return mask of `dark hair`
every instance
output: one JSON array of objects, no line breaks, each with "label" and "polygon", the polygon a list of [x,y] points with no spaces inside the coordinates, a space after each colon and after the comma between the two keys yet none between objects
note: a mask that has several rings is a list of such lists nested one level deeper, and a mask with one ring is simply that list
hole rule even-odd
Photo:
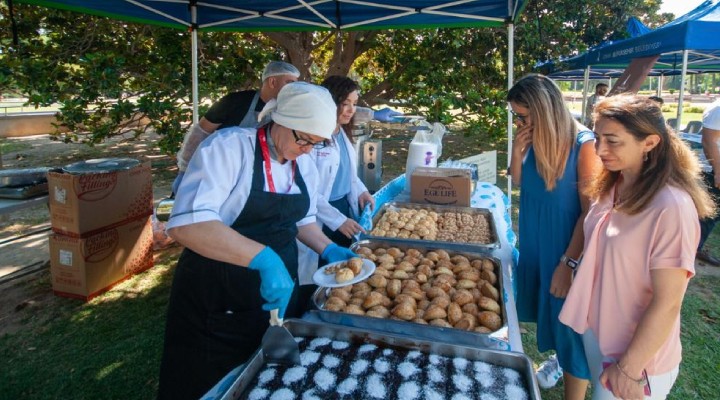
[{"label": "dark hair", "polygon": [[609,87],[608,84],[604,83],[600,83],[596,84],[595,88],[596,90],[601,87]]},{"label": "dark hair", "polygon": [[[359,84],[355,81],[345,76],[333,75],[326,78],[320,85],[328,89],[336,105],[340,106],[352,92],[359,91]],[[354,143],[352,133],[354,126],[354,115],[347,124],[341,125],[351,143]],[[338,106],[337,114],[339,115],[340,109]]]},{"label": "dark hair", "polygon": [[664,101],[661,97],[657,96],[649,96],[648,99],[656,102],[661,105],[665,104],[664,103]]},{"label": "dark hair", "polygon": [[[596,123],[603,118],[610,119],[622,125],[627,132],[637,141],[641,141],[651,135],[657,135],[661,141],[647,153],[647,160],[643,164],[640,177],[632,188],[627,199],[619,205],[618,209],[629,214],[635,214],[644,210],[659,190],[668,184],[685,190],[692,198],[700,218],[714,214],[715,206],[700,178],[700,166],[696,155],[665,122],[659,104],[643,96],[621,94],[604,99],[595,106],[593,116]],[[601,173],[595,176],[587,191],[589,197],[595,199],[610,192],[619,178],[621,172],[604,169]]]}]

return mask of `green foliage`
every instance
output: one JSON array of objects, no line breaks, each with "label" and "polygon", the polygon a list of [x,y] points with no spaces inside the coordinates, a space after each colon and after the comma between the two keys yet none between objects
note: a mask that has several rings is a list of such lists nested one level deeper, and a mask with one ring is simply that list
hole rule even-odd
[{"label": "green foliage", "polygon": [[[54,137],[65,142],[80,141],[92,146],[116,135],[133,138],[151,129],[162,136],[161,151],[174,154],[181,142],[191,115],[190,33],[115,21],[74,13],[23,5],[15,5],[20,41],[18,47],[11,43],[9,35],[0,42],[0,92],[18,91],[33,105],[44,106],[56,103],[60,105],[59,122]],[[267,49],[267,40],[255,35],[220,33],[201,34],[199,64],[200,96],[215,99],[227,92],[256,86],[261,69],[268,60],[277,56],[277,52]],[[8,18],[2,18],[0,22],[3,32],[10,33]],[[3,3],[2,10],[7,11]]]},{"label": "green foliage", "polygon": [[[59,128],[67,128],[68,133],[55,132],[56,139],[68,142],[78,141],[94,145],[116,134],[133,138],[150,128],[161,135],[162,151],[171,154],[177,150],[191,117],[191,93],[190,33],[32,6],[17,4],[14,11],[21,42],[18,46],[12,44],[9,18],[0,18],[0,91],[27,97],[29,103],[39,107],[59,102],[61,108]],[[484,132],[497,139],[505,133],[505,89],[507,85],[507,29],[426,29],[370,32],[365,35],[345,32],[338,35],[325,33],[255,34],[251,33],[203,32],[199,34],[199,69],[200,99],[208,104],[228,92],[259,86],[259,75],[266,62],[273,59],[289,59],[309,74],[308,80],[318,82],[332,68],[352,62],[351,74],[359,78],[364,92],[362,100],[370,105],[391,104],[424,114],[432,121],[465,124],[470,132]],[[627,16],[638,15],[651,26],[667,21],[667,15],[656,15],[660,2],[643,0],[580,2],[542,0],[528,3],[515,29],[515,77],[531,71],[536,62],[582,51],[605,40],[623,38]],[[0,11],[7,16],[7,5],[1,2]]]}]

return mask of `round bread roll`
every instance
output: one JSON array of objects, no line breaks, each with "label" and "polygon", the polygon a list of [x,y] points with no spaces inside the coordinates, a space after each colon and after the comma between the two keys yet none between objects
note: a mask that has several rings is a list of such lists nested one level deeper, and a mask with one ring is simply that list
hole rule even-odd
[{"label": "round bread roll", "polygon": [[388,280],[383,276],[378,274],[373,274],[367,281],[367,283],[371,286],[375,288],[383,288],[387,286],[387,284]]},{"label": "round bread roll", "polygon": [[502,326],[502,322],[501,317],[497,314],[491,311],[481,311],[477,316],[480,324],[486,327],[492,331],[496,331]]},{"label": "round bread roll", "polygon": [[404,302],[395,306],[392,310],[392,315],[402,320],[408,321],[414,319],[416,316],[416,311],[414,307],[410,304],[406,302]]},{"label": "round bread roll", "polygon": [[483,269],[481,273],[481,278],[485,280],[494,285],[497,281],[497,277],[493,271],[491,271]]},{"label": "round bread roll", "polygon": [[469,314],[476,315],[480,310],[477,304],[475,303],[468,303],[462,306],[462,311]]},{"label": "round bread roll", "polygon": [[447,318],[449,323],[453,325],[454,325],[462,318],[463,314],[461,307],[456,303],[452,302],[448,307],[447,312]]},{"label": "round bread roll", "polygon": [[398,279],[390,279],[387,284],[386,288],[387,294],[390,298],[394,298],[400,293],[402,284],[401,283],[402,281]]},{"label": "round bread roll", "polygon": [[378,318],[387,318],[391,315],[390,311],[386,308],[382,306],[376,306],[366,311],[365,315]]},{"label": "round bread roll", "polygon": [[494,300],[490,298],[486,297],[481,297],[478,302],[478,306],[483,310],[492,311],[499,314],[501,312],[500,305]]},{"label": "round bread roll", "polygon": [[488,282],[486,282],[481,286],[480,290],[483,295],[487,297],[491,298],[496,301],[499,301],[499,293],[498,289]]},{"label": "round bread roll", "polygon": [[362,305],[366,310],[368,310],[374,307],[381,305],[383,302],[383,295],[377,292],[370,292],[365,298],[365,299]]},{"label": "round bread roll", "polygon": [[468,290],[462,289],[461,290],[457,290],[454,296],[453,297],[453,301],[462,307],[464,305],[468,303],[470,303],[474,301],[472,294]]},{"label": "round bread roll", "polygon": [[417,304],[417,300],[413,297],[408,294],[402,293],[396,296],[394,300],[396,304],[405,303],[405,302],[411,304],[415,308]]},{"label": "round bread roll", "polygon": [[360,274],[361,270],[362,272],[363,263],[362,259],[358,257],[354,257],[347,261],[347,263],[346,267],[350,269],[356,275]]},{"label": "round bread roll", "polygon": [[476,288],[478,284],[474,281],[466,279],[460,279],[458,282],[456,287],[459,289],[469,289]]},{"label": "round bread roll", "polygon": [[351,297],[351,293],[347,290],[343,290],[346,288],[335,288],[330,291],[330,297],[335,297],[339,298],[345,302],[348,302]]},{"label": "round bread roll", "polygon": [[492,260],[486,258],[482,260],[482,269],[485,270],[489,271],[494,272],[495,268],[495,266]]},{"label": "round bread roll", "polygon": [[361,306],[354,304],[348,304],[344,311],[346,313],[356,315],[365,315],[365,311],[363,310]]},{"label": "round bread roll", "polygon": [[444,309],[448,307],[451,302],[450,298],[446,296],[435,297],[431,302],[428,308],[431,306],[438,306]]},{"label": "round bread roll", "polygon": [[480,326],[475,327],[473,331],[477,333],[488,334],[494,332],[488,328],[484,326],[480,325]]},{"label": "round bread roll", "polygon": [[355,275],[351,269],[347,268],[342,268],[335,273],[335,279],[337,283],[343,283],[351,280],[355,278]]},{"label": "round bread roll", "polygon": [[372,290],[372,288],[365,282],[360,282],[358,283],[353,285],[351,291],[353,294],[360,293],[368,292]]},{"label": "round bread roll", "polygon": [[458,279],[463,280],[470,280],[476,282],[480,281],[480,273],[476,270],[471,270],[464,270],[458,273]]},{"label": "round bread roll", "polygon": [[438,319],[443,319],[447,318],[447,313],[444,309],[440,307],[435,305],[431,305],[426,311],[425,309],[424,319],[430,321]]},{"label": "round bread roll", "polygon": [[349,304],[347,305],[354,305],[361,306],[364,302],[365,298],[365,294],[363,292],[362,296],[354,296],[349,299],[347,303]]},{"label": "round bread roll", "polygon": [[452,324],[451,326],[445,319],[433,319],[435,320],[430,320],[429,324],[432,326],[441,327],[452,328]]},{"label": "round bread roll", "polygon": [[326,301],[324,305],[324,308],[329,311],[343,311],[347,305],[346,302],[341,299],[337,297],[331,296]]}]

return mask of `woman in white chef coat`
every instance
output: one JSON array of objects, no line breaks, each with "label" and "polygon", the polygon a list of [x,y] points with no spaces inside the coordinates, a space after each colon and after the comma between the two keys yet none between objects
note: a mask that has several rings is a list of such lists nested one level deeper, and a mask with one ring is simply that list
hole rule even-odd
[{"label": "woman in white chef coat", "polygon": [[[343,247],[349,246],[354,236],[365,230],[356,222],[366,205],[374,208],[375,200],[357,174],[357,154],[353,147],[352,130],[359,94],[359,84],[348,77],[335,75],[326,78],[320,85],[329,90],[337,107],[337,124],[325,148],[315,149],[310,153],[318,169],[320,183],[317,204],[317,224],[322,227],[324,233],[337,244]],[[300,257],[299,262],[300,285],[309,285],[313,283],[312,276],[318,265],[318,253],[300,243],[299,248]],[[312,286],[302,289],[312,291]]]},{"label": "woman in white chef coat", "polygon": [[300,315],[297,300],[297,238],[322,256],[326,263],[352,258],[354,253],[331,242],[315,223],[318,176],[313,160],[305,155],[315,147],[324,147],[336,126],[335,105],[326,88],[302,82],[287,84],[280,92],[276,102],[270,101],[260,115],[270,113],[273,122],[257,129],[234,127],[220,130],[203,142],[193,156],[178,190],[173,212],[167,225],[169,235],[186,247],[179,259],[174,277],[168,311],[158,399],[198,399],[231,370],[247,360],[259,346],[269,320],[267,311],[278,308],[280,317]]}]

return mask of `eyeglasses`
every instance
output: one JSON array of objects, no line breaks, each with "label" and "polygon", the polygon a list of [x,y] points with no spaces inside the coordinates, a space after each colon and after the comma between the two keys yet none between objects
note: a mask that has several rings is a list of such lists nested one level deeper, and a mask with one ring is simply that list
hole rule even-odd
[{"label": "eyeglasses", "polygon": [[303,147],[307,146],[311,146],[316,149],[321,149],[326,147],[326,143],[324,140],[317,142],[312,142],[306,139],[303,139],[298,136],[296,131],[293,129],[291,129],[293,135],[295,139],[295,143],[299,146]]},{"label": "eyeglasses", "polygon": [[511,113],[515,119],[516,119],[521,122],[519,123],[525,124],[528,117],[528,116],[517,114],[515,111],[511,110]]}]

